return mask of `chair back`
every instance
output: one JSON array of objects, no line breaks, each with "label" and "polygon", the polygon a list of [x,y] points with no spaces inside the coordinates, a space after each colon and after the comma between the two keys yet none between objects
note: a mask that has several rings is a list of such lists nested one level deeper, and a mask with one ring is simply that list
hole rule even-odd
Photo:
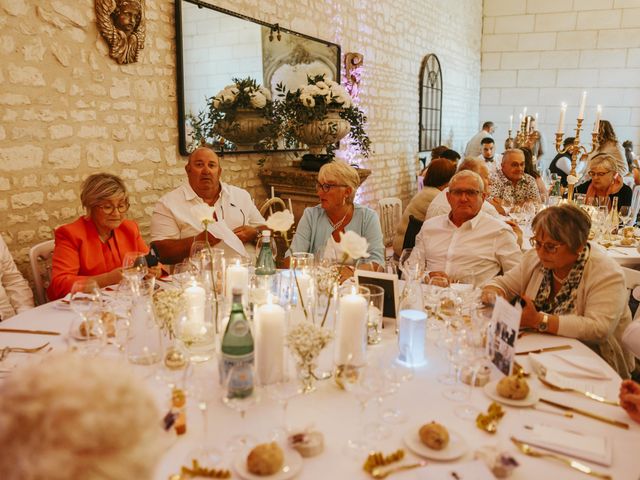
[{"label": "chair back", "polygon": [[45,304],[48,300],[46,296],[46,290],[50,283],[51,278],[52,258],[54,247],[54,240],[50,240],[39,243],[31,248],[29,254],[29,258],[33,276],[37,305]]},{"label": "chair back", "polygon": [[633,194],[630,209],[631,214],[630,217],[634,222],[630,225],[635,225],[636,221],[637,221],[637,217],[640,212],[640,185],[638,185],[633,188]]},{"label": "chair back", "polygon": [[635,317],[636,312],[640,303],[640,271],[627,267],[621,267],[624,273],[625,277],[625,285],[629,293],[629,299],[628,303],[631,311],[632,317]]},{"label": "chair back", "polygon": [[280,207],[280,210],[284,210],[288,208],[285,203],[281,198],[277,197],[273,197],[266,200],[259,209],[260,214],[265,218],[267,218],[266,214],[269,210],[269,214],[273,213],[274,207],[276,206]]},{"label": "chair back", "polygon": [[410,215],[408,225],[405,233],[402,249],[414,248],[415,244],[415,240],[417,235],[420,231],[422,227],[423,222],[417,219],[412,215]]},{"label": "chair back", "polygon": [[402,211],[402,203],[400,199],[395,197],[382,198],[378,203],[384,245],[386,248],[392,244],[396,226],[398,225],[401,219]]}]

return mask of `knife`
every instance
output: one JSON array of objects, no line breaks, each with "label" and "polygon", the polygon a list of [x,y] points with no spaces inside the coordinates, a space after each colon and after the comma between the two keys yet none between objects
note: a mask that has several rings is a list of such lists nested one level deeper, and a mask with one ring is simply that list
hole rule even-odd
[{"label": "knife", "polygon": [[560,409],[569,411],[597,420],[625,429],[629,429],[629,425],[624,422],[608,418],[588,411],[558,403],[544,398],[540,398],[541,402],[548,404]]},{"label": "knife", "polygon": [[545,352],[558,351],[563,350],[570,349],[573,347],[570,345],[561,345],[559,346],[549,347],[519,352],[516,352],[516,355],[523,355],[532,353],[536,354]]},{"label": "knife", "polygon": [[11,333],[23,333],[27,334],[46,335],[60,335],[60,332],[53,331],[39,330],[18,329],[4,328],[0,328],[0,332]]}]

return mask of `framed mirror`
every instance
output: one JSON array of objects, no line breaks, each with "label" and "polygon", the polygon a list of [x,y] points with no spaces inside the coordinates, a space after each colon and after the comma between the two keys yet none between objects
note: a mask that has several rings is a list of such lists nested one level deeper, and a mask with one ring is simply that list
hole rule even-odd
[{"label": "framed mirror", "polygon": [[175,13],[177,62],[177,89],[179,146],[181,155],[188,155],[194,146],[190,130],[189,117],[207,109],[207,100],[232,82],[232,78],[252,77],[259,83],[270,89],[275,100],[275,85],[282,81],[290,91],[307,84],[307,75],[312,76],[323,73],[328,78],[340,82],[340,46],[255,19],[197,0],[175,0]]}]

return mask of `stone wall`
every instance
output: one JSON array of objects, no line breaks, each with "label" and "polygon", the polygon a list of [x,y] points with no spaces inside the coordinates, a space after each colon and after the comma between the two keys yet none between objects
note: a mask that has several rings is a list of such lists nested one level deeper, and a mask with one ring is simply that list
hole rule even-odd
[{"label": "stone wall", "polygon": [[[140,223],[144,236],[148,236],[149,219],[156,199],[183,180],[183,161],[177,149],[174,24],[172,0],[146,0],[147,38],[138,63],[118,66],[108,55],[108,47],[95,28],[94,0],[0,0],[0,229],[22,271],[27,273],[27,250],[34,244],[52,237],[53,228],[80,215],[79,184],[89,173],[105,170],[124,176],[131,191],[131,217]],[[478,117],[482,0],[447,2],[435,0],[387,0],[374,2],[357,0],[281,0],[272,3],[253,0],[220,0],[220,6],[303,33],[340,44],[343,52],[357,51],[365,55],[360,102],[369,115],[369,133],[373,143],[374,155],[359,162],[374,171],[361,190],[361,200],[371,205],[384,196],[398,196],[406,201],[413,192],[417,164],[418,96],[418,74],[422,58],[431,52],[439,55],[444,77],[443,118],[443,140],[459,149],[476,130]],[[259,204],[267,194],[256,174],[259,155],[224,156],[225,180],[248,189]],[[282,155],[271,155],[267,162],[285,161]]]},{"label": "stone wall", "polygon": [[[553,158],[555,137],[561,101],[568,104],[565,132],[574,133],[580,97],[585,89],[588,93],[584,127],[588,133],[592,130],[597,103],[603,106],[603,118],[611,121],[620,141],[631,139],[637,145],[640,140],[640,0],[485,0],[482,47],[482,70],[480,120],[493,120],[500,127],[497,133],[500,143],[506,138],[509,116],[513,113],[517,123],[518,112],[526,105],[530,113],[539,112],[541,129],[547,140],[547,162]],[[582,135],[582,139],[590,142],[591,136]]]}]

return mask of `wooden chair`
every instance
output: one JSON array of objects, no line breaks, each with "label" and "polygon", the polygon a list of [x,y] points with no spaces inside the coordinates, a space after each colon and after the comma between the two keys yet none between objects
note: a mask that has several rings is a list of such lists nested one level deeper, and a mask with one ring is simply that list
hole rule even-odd
[{"label": "wooden chair", "polygon": [[54,239],[39,243],[31,248],[29,254],[29,258],[33,276],[37,305],[45,304],[48,300],[46,296],[46,290],[50,283],[51,277],[51,270],[52,258],[54,247]]},{"label": "wooden chair", "polygon": [[401,220],[402,210],[402,204],[400,198],[388,197],[380,200],[378,203],[384,246],[388,247],[392,245],[396,227]]}]

